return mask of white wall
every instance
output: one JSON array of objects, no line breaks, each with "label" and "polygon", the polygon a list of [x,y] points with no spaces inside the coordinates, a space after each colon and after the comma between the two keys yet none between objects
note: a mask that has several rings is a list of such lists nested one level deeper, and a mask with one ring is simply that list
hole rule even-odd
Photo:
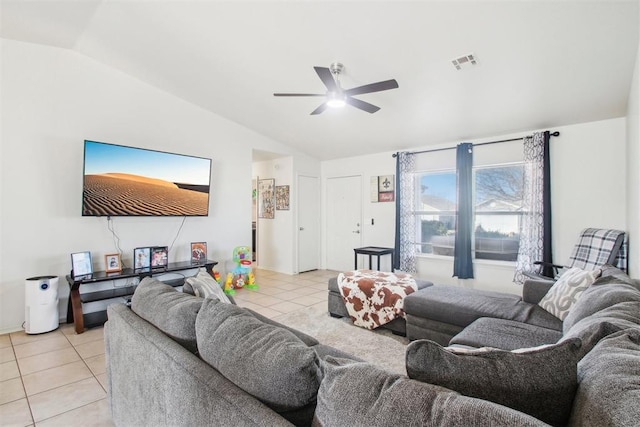
[{"label": "white wall", "polygon": [[629,270],[632,277],[640,277],[640,34],[639,37],[639,45],[631,87],[629,95],[627,111],[627,149],[626,162],[628,174],[627,180],[628,184],[626,197],[627,199],[627,229],[629,233],[629,242],[630,246],[629,255]]},{"label": "white wall", "polygon": [[[294,223],[294,210],[290,200],[290,210],[276,210],[273,219],[257,218],[257,267],[290,274],[294,271],[294,235],[293,231]],[[295,193],[295,186],[293,178],[293,157],[286,157],[267,161],[253,163],[253,178],[266,179],[275,179],[275,186],[290,185],[290,196]]]},{"label": "white wall", "polygon": [[[251,243],[251,203],[252,149],[271,151],[297,156],[290,148],[71,51],[2,39],[1,91],[2,95],[0,185],[1,204],[0,217],[0,333],[18,330],[24,320],[24,278],[47,274],[61,276],[61,316],[65,317],[68,289],[64,277],[70,270],[70,252],[89,250],[94,255],[94,270],[103,270],[103,255],[116,251],[105,218],[81,218],[83,141],[87,139],[212,158],[213,163],[209,217],[188,218],[170,253],[170,262],[188,260],[190,241],[208,241],[209,258],[220,261],[222,273],[231,258],[233,246]],[[133,248],[139,246],[171,244],[178,231],[182,218],[117,218],[114,222],[125,262],[131,262]],[[314,162],[303,156],[304,162]]]},{"label": "white wall", "polygon": [[627,230],[626,211],[626,194],[628,180],[625,161],[626,141],[625,118],[615,119],[557,128],[561,133],[560,137],[551,139],[552,185],[553,245],[554,262],[564,263],[568,259],[579,232],[585,227],[609,228]]},{"label": "white wall", "polygon": [[[361,245],[368,246],[394,247],[395,217],[395,203],[389,202],[381,202],[371,203],[370,198],[370,176],[389,175],[395,175],[395,160],[390,152],[369,155],[321,162],[321,171],[322,175],[321,184],[322,207],[321,224],[321,259],[322,267],[326,266],[327,260],[326,248],[327,244],[326,228],[327,224],[325,211],[326,203],[326,179],[345,176],[361,176],[362,192]],[[381,256],[380,261],[382,270],[390,271],[391,261],[389,256]],[[373,218],[374,225],[370,224]],[[373,260],[374,267],[377,261]]]},{"label": "white wall", "polygon": [[[626,214],[625,209],[626,179],[624,159],[625,143],[625,118],[552,128],[562,133],[559,137],[551,139],[553,230],[554,260],[560,263],[566,261],[581,229],[588,227],[600,227],[626,229]],[[351,175],[361,175],[365,184],[362,197],[363,209],[363,223],[367,225],[369,217],[374,217],[376,225],[363,227],[363,245],[394,246],[395,212],[393,203],[370,203],[368,184],[370,175],[395,174],[395,161],[389,152],[385,153],[322,162],[323,201],[325,196],[326,180],[331,177]],[[452,258],[419,257],[418,268],[419,277],[439,283],[443,283],[521,294],[521,288],[512,283],[514,267],[509,264],[487,261],[475,261],[475,280],[460,280],[452,278]],[[476,143],[518,137],[534,131],[475,140]],[[441,146],[424,148],[435,148],[454,146],[454,142]],[[327,240],[323,230],[323,242]],[[322,260],[326,263],[326,252]]]}]

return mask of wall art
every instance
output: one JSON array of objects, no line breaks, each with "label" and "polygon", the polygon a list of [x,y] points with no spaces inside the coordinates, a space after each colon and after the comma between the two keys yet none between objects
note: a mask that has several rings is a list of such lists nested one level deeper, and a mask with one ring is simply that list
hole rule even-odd
[{"label": "wall art", "polygon": [[273,219],[275,211],[275,179],[263,179],[258,181],[258,218]]},{"label": "wall art", "polygon": [[276,186],[276,210],[289,210],[290,202],[290,185],[284,185],[282,186]]}]

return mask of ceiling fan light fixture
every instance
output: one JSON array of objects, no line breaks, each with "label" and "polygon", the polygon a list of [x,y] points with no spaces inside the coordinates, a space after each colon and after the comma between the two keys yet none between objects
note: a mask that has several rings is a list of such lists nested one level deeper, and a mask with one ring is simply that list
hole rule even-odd
[{"label": "ceiling fan light fixture", "polygon": [[333,93],[329,93],[328,96],[327,106],[331,107],[332,108],[343,108],[346,104],[346,96],[343,94]]},{"label": "ceiling fan light fixture", "polygon": [[354,97],[353,96],[399,88],[397,81],[393,79],[364,85],[353,88],[344,91],[340,85],[339,76],[345,67],[339,63],[333,63],[329,68],[314,66],[313,68],[327,90],[326,94],[308,93],[274,93],[274,96],[288,96],[292,97],[303,96],[323,96],[327,99],[309,114],[316,115],[323,113],[327,108],[342,108],[347,104],[363,111],[370,113],[374,113],[380,109],[379,107]]}]

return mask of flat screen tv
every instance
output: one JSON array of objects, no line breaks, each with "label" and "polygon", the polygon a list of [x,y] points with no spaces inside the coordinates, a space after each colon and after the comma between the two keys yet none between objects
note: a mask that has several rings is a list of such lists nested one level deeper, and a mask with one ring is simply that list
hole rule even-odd
[{"label": "flat screen tv", "polygon": [[211,159],[84,140],[84,169],[82,215],[87,216],[207,216],[209,203]]}]

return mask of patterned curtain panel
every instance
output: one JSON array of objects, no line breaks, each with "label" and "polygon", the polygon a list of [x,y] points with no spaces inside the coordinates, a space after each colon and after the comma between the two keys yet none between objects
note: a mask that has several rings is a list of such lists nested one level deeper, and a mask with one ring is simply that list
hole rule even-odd
[{"label": "patterned curtain panel", "polygon": [[396,228],[395,245],[394,268],[407,272],[416,273],[416,247],[414,243],[416,235],[415,220],[412,214],[415,194],[415,182],[414,175],[415,159],[413,154],[401,152],[396,155],[396,184]]},{"label": "patterned curtain panel", "polygon": [[523,213],[520,226],[520,236],[519,247],[514,278],[514,283],[523,284],[525,279],[524,272],[533,272],[534,268],[533,262],[543,260],[543,245],[544,225],[543,210],[544,164],[544,133],[537,133],[524,138],[524,159],[525,163],[523,201]]},{"label": "patterned curtain panel", "polygon": [[473,218],[473,144],[469,143],[462,143],[457,146],[456,159],[457,199],[457,216],[454,249],[454,267],[453,276],[462,279],[474,278],[473,270],[472,249]]}]

